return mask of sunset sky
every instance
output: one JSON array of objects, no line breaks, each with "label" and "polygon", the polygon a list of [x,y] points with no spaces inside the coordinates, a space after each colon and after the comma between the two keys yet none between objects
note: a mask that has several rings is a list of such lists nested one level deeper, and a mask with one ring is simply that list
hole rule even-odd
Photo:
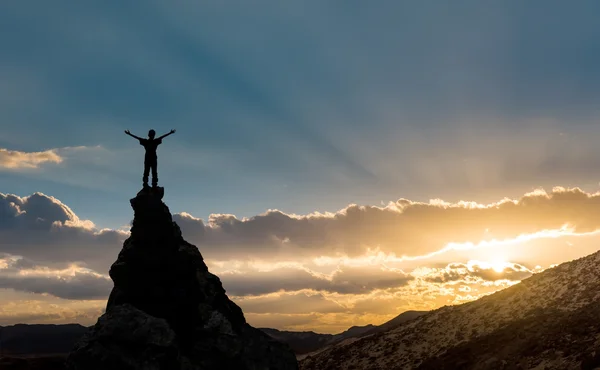
[{"label": "sunset sky", "polygon": [[123,130],[145,137],[151,127],[161,134],[177,129],[158,149],[158,183],[165,188],[165,200],[188,241],[198,247],[212,272],[220,277],[229,296],[240,305],[253,326],[335,333],[354,325],[379,324],[408,309],[429,309],[468,301],[515,283],[553,265],[600,250],[600,104],[600,4],[596,1],[432,1],[161,1],[140,2],[102,1],[93,5],[67,1],[37,2],[17,1],[0,3],[0,325],[19,323],[94,323],[103,310],[112,285],[107,273],[128,234],[133,214],[128,201],[141,189],[144,149]]}]

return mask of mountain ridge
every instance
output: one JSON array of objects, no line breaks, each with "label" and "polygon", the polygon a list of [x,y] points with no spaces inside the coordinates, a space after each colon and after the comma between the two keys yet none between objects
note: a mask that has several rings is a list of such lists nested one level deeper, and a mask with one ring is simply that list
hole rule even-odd
[{"label": "mountain ridge", "polygon": [[303,358],[306,355],[314,354],[326,347],[331,346],[349,339],[355,339],[370,335],[390,329],[405,322],[413,319],[428,312],[424,311],[409,310],[402,313],[390,320],[380,325],[369,324],[365,326],[353,326],[342,332],[337,334],[321,334],[310,331],[297,332],[293,331],[284,331],[268,328],[259,328],[275,339],[286,343],[290,346],[299,359]]},{"label": "mountain ridge", "polygon": [[[73,346],[92,326],[84,326],[78,323],[60,324],[28,324],[20,323],[15,325],[0,326],[0,348],[4,354],[21,355],[65,354],[69,352]],[[313,331],[287,331],[271,328],[257,328],[275,339],[288,344],[297,356],[315,351],[327,346],[352,337],[359,337],[373,333],[386,327],[400,319],[406,319],[408,315],[424,314],[428,311],[414,311],[410,310],[402,313],[381,325],[370,324],[363,326],[353,326],[338,334],[331,334],[317,333]],[[302,344],[302,340],[309,342]],[[36,347],[31,347],[34,342]]]},{"label": "mountain ridge", "polygon": [[64,324],[24,324],[23,323],[7,326],[0,326],[0,352],[5,355],[29,355],[33,354],[38,355],[47,354],[68,353],[75,343],[89,328],[76,323]]}]

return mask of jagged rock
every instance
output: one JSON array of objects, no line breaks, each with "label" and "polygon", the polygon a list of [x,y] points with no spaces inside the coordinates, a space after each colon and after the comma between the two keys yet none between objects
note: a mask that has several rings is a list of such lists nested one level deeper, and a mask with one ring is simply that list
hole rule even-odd
[{"label": "jagged rock", "polygon": [[[69,369],[121,368],[130,369],[298,369],[296,359],[289,347],[247,324],[241,309],[228,298],[218,276],[209,272],[198,249],[184,240],[180,228],[173,220],[168,208],[162,201],[164,190],[160,188],[142,189],[130,202],[135,214],[130,237],[126,240],[118,257],[111,267],[109,273],[115,284],[107,302],[107,312],[98,321],[91,332],[77,345],[67,360]],[[130,367],[136,364],[144,362],[146,367]]]},{"label": "jagged rock", "polygon": [[140,369],[182,369],[180,352],[176,344],[176,335],[165,320],[151,316],[127,303],[113,308],[100,317],[97,323],[76,345],[69,357],[67,369],[87,369],[92,370],[111,369],[135,370]]}]

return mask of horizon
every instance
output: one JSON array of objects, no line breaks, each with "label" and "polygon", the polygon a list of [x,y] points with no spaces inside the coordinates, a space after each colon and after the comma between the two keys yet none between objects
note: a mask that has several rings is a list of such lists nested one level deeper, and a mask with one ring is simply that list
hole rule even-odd
[{"label": "horizon", "polygon": [[600,200],[600,130],[597,103],[600,99],[600,26],[593,17],[600,5],[590,1],[567,5],[555,1],[505,2],[488,6],[467,1],[434,5],[384,1],[373,7],[350,1],[343,5],[257,1],[251,5],[177,2],[166,4],[152,0],[140,8],[110,0],[95,7],[59,3],[34,7],[13,3],[0,4],[2,52],[0,98],[0,323],[96,323],[113,284],[107,274],[128,234],[133,212],[128,202],[142,187],[145,148],[123,131],[145,138],[151,128],[159,136],[177,130],[158,146],[158,185],[165,188],[164,200],[187,241],[198,247],[211,272],[219,276],[229,297],[240,306],[251,326],[335,334],[354,326],[379,325],[407,310],[429,310],[474,300],[517,283],[538,271],[597,252],[600,239],[597,205]]}]

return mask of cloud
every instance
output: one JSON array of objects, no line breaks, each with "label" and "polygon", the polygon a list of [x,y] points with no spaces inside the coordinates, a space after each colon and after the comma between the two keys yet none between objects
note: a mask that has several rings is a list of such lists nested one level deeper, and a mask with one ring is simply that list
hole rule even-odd
[{"label": "cloud", "polygon": [[100,315],[104,312],[106,305],[106,301],[89,300],[64,300],[52,296],[18,292],[8,289],[0,289],[0,294],[3,298],[0,307],[0,325],[12,325],[18,323],[48,323],[61,324],[78,322],[83,325],[90,325],[95,323]]},{"label": "cloud", "polygon": [[56,149],[52,149],[39,152],[27,152],[17,151],[0,148],[0,168],[15,170],[18,169],[33,169],[38,168],[41,164],[52,163],[60,164],[63,160],[63,158],[58,154]]},{"label": "cloud", "polygon": [[348,310],[341,305],[327,298],[322,294],[318,294],[301,292],[295,293],[273,294],[256,297],[235,298],[236,303],[242,308],[245,313],[261,314],[265,313],[276,314],[283,314],[334,313],[345,312]]},{"label": "cloud", "polygon": [[175,215],[174,219],[180,224],[185,235],[191,236],[190,240],[198,245],[208,258],[219,259],[242,258],[306,258],[339,254],[354,256],[364,254],[367,250],[379,248],[382,252],[410,256],[420,256],[438,251],[451,243],[477,243],[483,240],[501,240],[548,230],[558,230],[567,225],[576,233],[592,232],[598,229],[600,217],[600,193],[588,193],[578,188],[569,189],[556,187],[550,193],[540,190],[529,193],[518,199],[507,199],[487,204],[464,201],[449,203],[438,199],[425,203],[401,199],[384,207],[351,205],[335,213],[317,213],[299,216],[274,210],[246,219],[239,219],[233,215],[214,214],[206,221],[184,214]]},{"label": "cloud", "polygon": [[78,266],[70,266],[60,269],[56,269],[37,265],[33,262],[19,257],[4,255],[0,260],[0,288],[33,293],[49,294],[58,298],[80,300],[91,300],[106,299],[112,288],[113,284],[109,277]]},{"label": "cloud", "polygon": [[21,197],[14,195],[0,193],[0,252],[23,256],[33,261],[56,262],[79,262],[97,271],[106,271],[115,258],[127,233],[120,231],[105,229],[99,231],[90,220],[82,220],[65,204],[53,197],[40,193],[35,193],[27,197]]},{"label": "cloud", "polygon": [[[61,147],[39,152],[28,152],[11,150],[0,148],[0,172],[5,172],[16,188],[27,187],[39,181],[47,182],[52,187],[59,187],[63,189],[67,186],[72,186],[80,189],[95,190],[95,194],[89,193],[85,196],[96,198],[98,195],[97,191],[114,192],[126,186],[130,186],[131,182],[126,179],[127,175],[131,175],[131,168],[133,164],[127,161],[133,159],[131,155],[121,150],[110,150],[100,145],[91,146],[73,146]],[[122,166],[114,166],[117,162]]]},{"label": "cloud", "polygon": [[[450,203],[435,199],[427,203],[401,199],[384,207],[351,205],[335,213],[316,213],[305,215],[296,215],[275,211],[243,219],[227,214],[215,214],[210,216],[207,222],[186,213],[175,214],[173,218],[181,227],[185,238],[198,247],[207,260],[222,261],[234,260],[243,261],[303,261],[348,256],[354,259],[376,249],[387,255],[419,257],[448,248],[461,247],[461,243],[472,243],[475,249],[482,240],[494,241],[551,230],[558,235],[565,232],[557,230],[566,225],[573,234],[595,231],[600,225],[600,209],[596,206],[600,200],[600,193],[587,193],[579,189],[554,188],[551,192],[535,191],[515,200],[507,199],[487,204],[464,202]],[[128,233],[120,230],[98,229],[90,220],[82,220],[66,205],[56,198],[39,193],[24,197],[0,193],[0,252],[23,256],[33,261],[82,263],[96,271],[105,272],[113,261]],[[244,282],[232,275],[225,278],[240,282],[240,291],[270,292],[295,286],[335,291],[373,289],[399,283],[394,275],[391,282],[365,277],[370,285],[363,289],[358,279],[341,280],[348,267],[333,277],[338,280],[295,270],[281,271],[282,282],[262,282],[261,274],[254,274],[251,279]]]},{"label": "cloud", "polygon": [[316,273],[307,269],[287,268],[281,268],[268,271],[254,271],[248,270],[240,272],[236,271],[220,273],[220,277],[228,293],[236,296],[259,295],[282,291],[296,291],[306,289],[331,293],[350,294],[362,294],[377,290],[399,287],[405,285],[413,278],[409,275],[398,269],[389,269],[377,266],[360,268],[344,266],[339,268],[329,275]]},{"label": "cloud", "polygon": [[[575,189],[554,188],[552,192],[535,191],[515,200],[506,199],[489,205],[467,202],[449,203],[438,200],[425,203],[402,199],[382,207],[351,205],[337,212],[296,215],[273,211],[250,218],[239,219],[229,214],[213,215],[206,221],[186,213],[174,214],[174,220],[180,224],[185,238],[199,248],[213,272],[220,277],[229,296],[260,322],[279,319],[282,326],[299,320],[298,315],[308,312],[328,312],[311,320],[313,326],[329,330],[345,324],[327,322],[326,315],[348,315],[347,325],[352,315],[375,314],[378,321],[409,309],[430,309],[489,293],[530,276],[535,270],[518,263],[491,263],[486,258],[487,249],[477,246],[479,241],[534,234],[540,230],[552,230],[562,236],[556,228],[569,223],[569,232],[577,234],[596,229],[598,195]],[[0,253],[7,254],[0,257],[0,287],[19,292],[63,298],[62,302],[82,302],[92,299],[105,300],[113,284],[105,275],[129,233],[115,230],[99,230],[92,221],[80,219],[70,207],[53,197],[40,193],[35,193],[27,197],[0,193]],[[467,251],[479,259],[464,263],[450,263],[424,256],[427,251],[438,251],[460,241],[472,241],[475,249]],[[553,248],[564,248],[566,242],[557,240]],[[420,257],[404,262],[402,255]],[[507,250],[501,243],[493,252]],[[536,243],[535,248],[543,251],[543,243]],[[571,239],[573,249],[581,242]],[[597,239],[589,237],[585,243],[592,243]],[[457,257],[449,253],[444,258]],[[266,318],[269,313],[279,316]]]},{"label": "cloud", "polygon": [[470,261],[467,263],[453,263],[444,268],[440,269],[434,268],[430,269],[426,268],[427,273],[423,276],[424,280],[434,283],[453,283],[476,284],[488,281],[508,280],[513,281],[520,281],[531,276],[535,272],[520,264],[507,262],[496,264],[478,261]]}]

